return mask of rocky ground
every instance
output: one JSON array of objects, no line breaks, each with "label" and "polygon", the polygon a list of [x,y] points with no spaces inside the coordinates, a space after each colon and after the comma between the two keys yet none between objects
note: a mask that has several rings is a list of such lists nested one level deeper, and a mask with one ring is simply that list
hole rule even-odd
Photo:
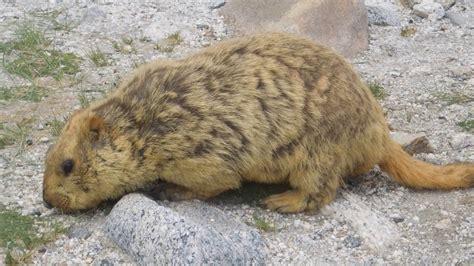
[{"label": "rocky ground", "polygon": [[[60,1],[41,4],[36,1],[0,1],[0,43],[15,39],[15,29],[26,22],[39,28],[52,40],[51,46],[61,51],[74,53],[80,57],[80,71],[59,81],[45,76],[29,80],[7,72],[6,66],[0,66],[0,89],[35,84],[44,88],[46,94],[38,102],[0,99],[0,121],[4,129],[18,122],[24,133],[15,143],[0,149],[0,201],[4,209],[13,209],[23,214],[51,219],[68,229],[53,241],[38,247],[28,254],[22,247],[7,251],[13,258],[39,264],[64,263],[90,263],[98,265],[133,263],[132,258],[105,235],[103,227],[111,206],[106,204],[97,210],[77,215],[64,215],[43,207],[41,198],[43,162],[47,148],[54,140],[53,122],[85,104],[88,99],[100,97],[136,66],[157,58],[180,57],[196,49],[232,36],[217,9],[226,1],[204,0],[200,1],[171,0],[131,4],[121,1],[98,1],[80,4]],[[333,205],[319,213],[286,215],[270,212],[259,207],[258,200],[280,187],[248,185],[241,190],[227,193],[205,204],[216,207],[234,219],[258,229],[266,244],[263,252],[268,264],[292,264],[310,262],[342,262],[436,264],[474,263],[474,189],[449,192],[425,191],[419,192],[401,187],[375,169],[369,174],[349,183]],[[466,0],[444,7],[442,17],[436,8],[433,15],[423,15],[427,8],[414,12],[395,3],[397,7],[383,5],[392,1],[379,1],[375,17],[371,17],[369,48],[351,60],[362,77],[377,88],[388,120],[394,130],[412,133],[425,133],[433,148],[433,153],[415,155],[421,159],[435,163],[474,162],[473,114],[474,110],[474,2]],[[351,206],[369,214],[376,228],[380,227],[389,239],[389,246],[379,245],[377,236],[367,235],[367,225],[361,225],[349,215]],[[95,49],[104,53],[107,62],[103,67],[93,63],[90,54]],[[1,246],[0,262],[6,258],[7,249]]]}]

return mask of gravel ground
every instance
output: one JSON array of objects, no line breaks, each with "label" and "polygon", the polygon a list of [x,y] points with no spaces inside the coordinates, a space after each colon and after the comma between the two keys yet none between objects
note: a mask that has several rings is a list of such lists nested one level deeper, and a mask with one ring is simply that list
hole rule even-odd
[{"label": "gravel ground", "polygon": [[[55,139],[44,124],[56,116],[66,114],[80,107],[78,97],[79,92],[98,97],[113,86],[137,64],[161,57],[180,57],[200,47],[207,46],[231,35],[215,8],[220,1],[198,1],[172,0],[137,4],[107,1],[69,5],[67,1],[57,4],[40,5],[33,1],[0,2],[0,40],[7,40],[13,37],[14,25],[29,20],[46,29],[52,25],[45,18],[37,15],[46,10],[66,8],[57,19],[81,23],[70,31],[47,31],[55,47],[64,51],[76,53],[82,57],[81,71],[76,78],[81,81],[60,87],[54,80],[40,80],[50,89],[47,97],[38,103],[24,102],[0,102],[0,123],[19,121],[24,117],[33,117],[35,122],[29,138],[33,142],[20,153],[17,144],[0,150],[0,201],[7,209],[15,209],[24,214],[50,217],[61,222],[70,228],[68,232],[44,247],[34,251],[30,258],[32,263],[42,264],[63,263],[89,263],[102,265],[132,263],[132,259],[105,237],[101,230],[110,205],[79,215],[63,215],[43,207],[41,196],[43,161],[47,147]],[[257,199],[247,197],[261,186],[247,185],[240,191],[227,193],[210,202],[231,216],[253,225],[257,217],[268,222],[270,229],[261,231],[268,244],[267,257],[269,264],[294,264],[308,262],[325,262],[406,263],[411,264],[428,263],[439,264],[474,263],[474,189],[444,193],[433,191],[416,192],[399,186],[375,169],[370,174],[350,182],[345,190],[359,196],[364,204],[394,223],[401,236],[391,249],[375,249],[349,222],[326,213],[286,215],[270,212],[259,207]],[[381,102],[391,125],[396,130],[414,133],[425,132],[434,149],[434,153],[417,155],[421,159],[437,163],[468,161],[474,162],[473,135],[456,124],[474,117],[474,101],[449,104],[446,95],[474,95],[474,28],[454,26],[447,18],[435,21],[419,18],[403,10],[400,14],[401,26],[370,26],[370,48],[352,60],[364,79],[382,84],[387,95]],[[176,47],[172,53],[164,53],[154,49],[156,43],[178,30],[185,41]],[[111,65],[98,68],[87,59],[87,51],[96,46],[105,52]],[[29,83],[8,73],[0,66],[0,79],[3,87]],[[408,38],[399,35],[404,26],[415,27],[416,33]],[[128,38],[134,39],[132,44],[123,44],[123,51],[116,51],[114,44]],[[466,2],[467,8],[474,9],[474,4]],[[152,30],[157,27],[165,30]]]}]

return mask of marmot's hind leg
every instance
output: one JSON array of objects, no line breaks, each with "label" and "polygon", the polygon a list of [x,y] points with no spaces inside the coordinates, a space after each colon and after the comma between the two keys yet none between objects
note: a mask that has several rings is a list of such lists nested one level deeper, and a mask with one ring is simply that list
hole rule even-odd
[{"label": "marmot's hind leg", "polygon": [[[325,180],[321,180],[316,172],[315,174],[309,175],[309,179],[301,178],[296,178],[294,177],[290,179],[290,184],[294,189],[284,192],[284,193],[272,195],[264,199],[264,205],[269,209],[284,213],[295,213],[312,210],[319,209],[331,202],[335,199],[336,193],[340,183],[339,178],[326,178]],[[313,183],[313,184],[304,185],[309,181]]]}]

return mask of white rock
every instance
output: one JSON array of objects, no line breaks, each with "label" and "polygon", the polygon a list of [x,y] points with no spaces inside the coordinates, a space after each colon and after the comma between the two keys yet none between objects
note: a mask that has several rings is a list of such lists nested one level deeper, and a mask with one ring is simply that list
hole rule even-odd
[{"label": "white rock", "polygon": [[40,142],[45,143],[49,142],[49,138],[45,137],[41,137],[39,140]]},{"label": "white rock", "polygon": [[426,18],[433,20],[433,19],[438,20],[444,17],[445,13],[443,6],[441,4],[433,2],[433,0],[426,0],[421,3],[413,6],[413,10],[415,14],[421,17]]}]

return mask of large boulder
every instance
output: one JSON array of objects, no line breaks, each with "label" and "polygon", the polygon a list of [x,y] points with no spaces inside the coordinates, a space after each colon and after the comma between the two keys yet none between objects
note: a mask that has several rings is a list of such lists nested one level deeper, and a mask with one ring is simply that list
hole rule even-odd
[{"label": "large boulder", "polygon": [[249,0],[228,0],[220,11],[237,33],[244,34],[266,31],[283,31],[306,36],[320,43],[334,48],[345,56],[352,57],[358,52],[368,48],[368,22],[367,13],[363,0],[281,0],[277,1],[271,0],[247,1]]}]

